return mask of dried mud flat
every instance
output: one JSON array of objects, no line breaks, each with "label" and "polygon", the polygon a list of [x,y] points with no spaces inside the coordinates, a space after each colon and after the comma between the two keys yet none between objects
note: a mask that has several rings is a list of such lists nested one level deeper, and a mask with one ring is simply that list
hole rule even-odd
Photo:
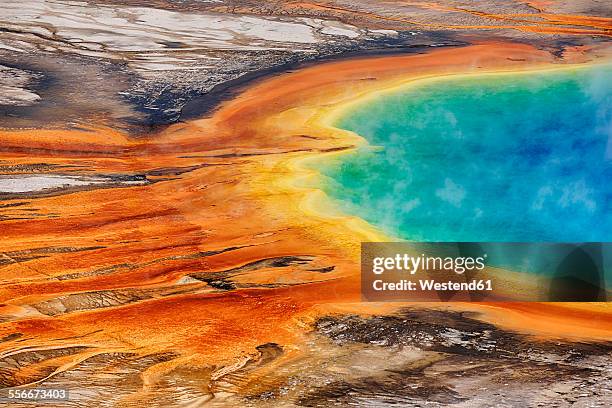
[{"label": "dried mud flat", "polygon": [[[145,403],[150,406],[172,406],[193,403],[215,406],[302,406],[306,407],[345,406],[522,407],[608,407],[611,402],[612,376],[609,363],[610,343],[569,342],[557,340],[536,340],[520,334],[503,330],[462,313],[449,310],[426,310],[409,308],[392,315],[364,317],[353,315],[320,318],[314,324],[314,330],[303,338],[299,358],[292,358],[293,347],[270,343],[258,345],[252,354],[220,376],[219,370],[186,368],[167,373],[138,404]],[[69,387],[71,399],[60,406],[74,407],[89,406],[95,400],[97,406],[132,406],[124,397],[136,388],[149,388],[140,375],[151,367],[180,358],[176,353],[161,353],[144,356],[128,353],[103,353],[86,359],[76,368],[56,375],[44,382],[44,387]],[[66,348],[60,352],[28,352],[2,362],[5,370],[31,362],[82,351]],[[253,381],[252,374],[268,366],[275,367]],[[31,406],[31,404],[15,404],[11,406]]]},{"label": "dried mud flat", "polygon": [[228,90],[255,78],[325,59],[362,54],[419,51],[446,46],[455,46],[485,39],[504,39],[535,44],[560,55],[577,47],[601,44],[610,36],[610,7],[606,2],[560,1],[543,6],[536,2],[481,1],[465,4],[461,2],[405,2],[329,1],[313,2],[275,1],[266,2],[236,1],[75,2],[26,0],[18,3],[4,1],[0,18],[0,85],[7,103],[0,103],[0,126],[9,128],[62,126],[82,121],[122,126],[140,134],[149,132],[153,127],[179,121],[187,104],[186,117],[193,118],[207,112],[228,95]]},{"label": "dried mud flat", "polygon": [[413,2],[165,1],[143,2],[89,2],[27,1],[0,5],[0,337],[0,390],[40,387],[70,389],[70,400],[42,405],[74,407],[199,406],[309,406],[602,407],[611,405],[612,312],[607,304],[359,304],[358,243],[375,235],[352,217],[327,218],[312,212],[306,204],[318,193],[295,188],[288,180],[313,175],[295,170],[297,159],[352,149],[356,140],[311,124],[329,107],[404,76],[437,75],[481,69],[521,69],[558,64],[596,62],[610,55],[611,7],[605,2]]}]

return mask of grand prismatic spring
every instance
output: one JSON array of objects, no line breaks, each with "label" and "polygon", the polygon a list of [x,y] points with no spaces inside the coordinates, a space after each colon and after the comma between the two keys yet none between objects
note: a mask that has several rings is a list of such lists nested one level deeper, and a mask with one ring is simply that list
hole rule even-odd
[{"label": "grand prismatic spring", "polygon": [[[460,77],[438,77],[409,83],[398,91],[384,93],[373,100],[369,97],[338,121],[337,126],[364,136],[369,143],[348,157],[343,156],[322,171],[336,182],[323,185],[327,193],[347,202],[346,212],[357,213],[370,222],[406,239],[434,241],[606,241],[612,228],[612,191],[607,181],[612,177],[612,146],[610,136],[612,64],[536,72],[498,73]],[[431,223],[430,219],[444,219],[442,223]]]},{"label": "grand prismatic spring", "polygon": [[597,1],[378,2],[102,1],[0,1],[0,406],[101,407],[292,407],[297,406],[606,407],[612,405],[612,317],[609,270],[603,274],[596,302],[528,302],[515,281],[531,276],[516,263],[494,265],[503,285],[496,300],[369,302],[362,297],[361,243],[389,241],[612,242],[612,64],[612,7]]}]

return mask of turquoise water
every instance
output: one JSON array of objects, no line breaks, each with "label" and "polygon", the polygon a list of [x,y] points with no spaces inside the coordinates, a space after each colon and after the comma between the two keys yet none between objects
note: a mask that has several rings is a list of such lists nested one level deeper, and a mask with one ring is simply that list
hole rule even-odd
[{"label": "turquoise water", "polygon": [[353,131],[367,139],[370,145],[350,154],[338,156],[320,169],[326,178],[323,189],[338,202],[344,212],[356,215],[400,238],[418,241],[526,241],[575,242],[612,240],[612,65],[538,73],[447,78],[413,84],[393,93],[387,93],[359,105],[339,119],[335,126]]}]

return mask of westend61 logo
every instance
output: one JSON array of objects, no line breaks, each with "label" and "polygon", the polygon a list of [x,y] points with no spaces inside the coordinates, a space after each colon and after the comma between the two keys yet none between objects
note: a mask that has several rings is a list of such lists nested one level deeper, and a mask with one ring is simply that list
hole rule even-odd
[{"label": "westend61 logo", "polygon": [[380,243],[362,243],[361,260],[361,288],[363,301],[607,301],[611,293],[605,282],[612,282],[612,245],[608,243],[463,243],[457,242],[435,243],[384,242]]}]

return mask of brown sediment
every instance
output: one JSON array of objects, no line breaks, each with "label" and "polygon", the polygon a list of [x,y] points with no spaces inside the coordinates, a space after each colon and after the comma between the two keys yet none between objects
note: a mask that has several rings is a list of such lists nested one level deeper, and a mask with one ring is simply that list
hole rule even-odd
[{"label": "brown sediment", "polygon": [[[105,129],[0,132],[0,163],[14,166],[40,164],[72,166],[71,174],[145,174],[154,183],[126,188],[97,189],[47,197],[6,200],[1,208],[0,309],[0,356],[23,354],[29,350],[81,348],[64,355],[24,365],[0,376],[1,381],[29,383],[73,369],[90,356],[121,352],[142,355],[172,355],[144,370],[146,382],[152,383],[178,367],[223,367],[251,357],[259,345],[274,343],[292,351],[317,318],[331,314],[390,314],[407,305],[359,303],[359,242],[384,238],[383,234],[356,217],[324,214],[326,199],[320,191],[295,186],[296,178],[318,177],[315,171],[302,168],[300,160],[350,148],[363,141],[355,135],[326,126],[325,118],[333,108],[373,91],[420,78],[452,74],[546,68],[554,62],[549,54],[526,45],[482,44],[459,49],[433,51],[427,54],[359,59],[323,64],[261,81],[221,106],[210,118],[175,125],[150,139],[133,139],[124,133]],[[526,304],[461,304],[448,307],[480,313],[480,318],[513,331],[551,338],[609,340],[612,335],[612,312],[607,304],[570,305]],[[417,307],[440,307],[432,304]]]},{"label": "brown sediment", "polygon": [[453,22],[448,23],[443,20],[436,22],[416,17],[404,17],[396,16],[391,13],[387,14],[346,8],[341,6],[324,2],[297,2],[285,6],[290,9],[294,8],[323,11],[335,13],[350,19],[359,16],[372,21],[383,21],[388,23],[397,24],[400,29],[402,25],[420,28],[442,30],[491,30],[508,29],[547,34],[593,35],[612,36],[612,19],[603,17],[593,16],[547,13],[544,9],[545,4],[540,3],[536,9],[540,12],[534,13],[496,13],[461,7],[452,6],[445,3],[425,2],[398,1],[392,3],[414,7],[418,9],[467,14],[482,19],[482,24],[461,24]]}]

